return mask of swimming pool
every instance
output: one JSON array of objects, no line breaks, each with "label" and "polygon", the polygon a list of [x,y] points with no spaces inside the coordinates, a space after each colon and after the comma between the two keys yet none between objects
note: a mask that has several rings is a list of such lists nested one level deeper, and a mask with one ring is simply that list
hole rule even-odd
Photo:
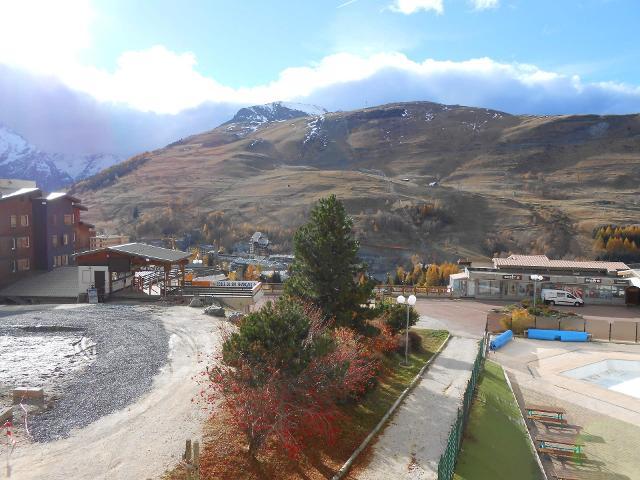
[{"label": "swimming pool", "polygon": [[640,399],[640,361],[630,360],[609,359],[562,372],[565,376],[598,385],[607,389],[625,394]]}]

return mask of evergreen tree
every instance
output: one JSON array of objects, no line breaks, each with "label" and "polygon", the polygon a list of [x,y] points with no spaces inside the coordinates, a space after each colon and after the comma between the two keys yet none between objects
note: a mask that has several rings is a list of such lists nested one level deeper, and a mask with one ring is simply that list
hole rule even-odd
[{"label": "evergreen tree", "polygon": [[355,327],[360,327],[362,320],[360,304],[366,303],[371,294],[373,286],[371,280],[362,285],[357,282],[357,275],[364,269],[357,255],[359,246],[353,235],[353,221],[346,213],[344,206],[334,194],[327,198],[321,199],[311,212],[311,220],[299,228],[294,237],[294,250],[295,258],[290,279],[285,283],[285,293],[290,296],[301,298],[320,307],[325,315],[335,318],[337,325]]}]

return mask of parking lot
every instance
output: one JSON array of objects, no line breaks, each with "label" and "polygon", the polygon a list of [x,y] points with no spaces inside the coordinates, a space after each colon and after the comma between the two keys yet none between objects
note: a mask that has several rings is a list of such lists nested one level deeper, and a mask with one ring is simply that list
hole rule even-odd
[{"label": "parking lot", "polygon": [[[504,307],[512,302],[470,299],[435,299],[417,298],[416,307],[421,317],[417,327],[447,329],[454,335],[469,337],[481,337],[484,333],[487,312],[494,308]],[[589,305],[582,307],[575,307],[555,306],[557,310],[577,313],[588,319],[592,319],[612,321],[640,321],[640,308],[634,307],[599,305]]]}]

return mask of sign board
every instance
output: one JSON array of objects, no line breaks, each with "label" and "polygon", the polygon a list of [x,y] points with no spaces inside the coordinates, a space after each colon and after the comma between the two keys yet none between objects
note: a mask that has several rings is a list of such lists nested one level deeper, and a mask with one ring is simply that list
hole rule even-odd
[{"label": "sign board", "polygon": [[598,284],[602,283],[602,279],[598,278],[585,278],[585,283],[591,283]]},{"label": "sign board", "polygon": [[97,304],[98,302],[98,296],[97,289],[95,288],[89,288],[88,290],[87,288],[88,303],[93,304]]},{"label": "sign board", "polygon": [[615,281],[614,279],[614,284],[623,285],[627,285],[629,284],[629,280],[625,279],[616,279]]},{"label": "sign board", "polygon": [[248,288],[253,289],[260,282],[252,281],[216,281],[214,285],[218,287],[227,287],[244,288]]},{"label": "sign board", "polygon": [[508,280],[522,280],[522,275],[518,274],[506,274],[501,276],[503,277],[501,278]]}]

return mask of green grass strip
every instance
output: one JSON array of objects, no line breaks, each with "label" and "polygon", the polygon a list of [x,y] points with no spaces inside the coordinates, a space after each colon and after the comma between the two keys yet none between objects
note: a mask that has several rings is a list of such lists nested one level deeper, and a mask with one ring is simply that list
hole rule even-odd
[{"label": "green grass strip", "polygon": [[539,480],[541,476],[533,453],[530,448],[523,425],[519,421],[520,413],[517,405],[505,380],[502,367],[495,363],[487,361],[478,386],[477,395],[473,403],[460,454],[458,459],[454,480]]}]

